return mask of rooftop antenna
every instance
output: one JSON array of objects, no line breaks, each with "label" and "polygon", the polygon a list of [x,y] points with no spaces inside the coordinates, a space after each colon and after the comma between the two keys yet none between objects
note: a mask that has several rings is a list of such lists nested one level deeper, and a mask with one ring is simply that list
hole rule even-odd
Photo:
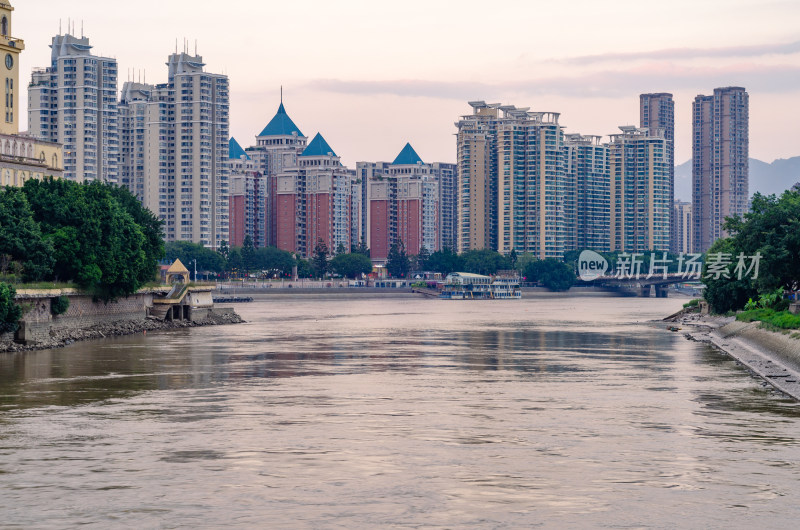
[{"label": "rooftop antenna", "polygon": [[175,54],[179,53],[178,52],[178,40],[176,36],[175,43]]},{"label": "rooftop antenna", "polygon": [[281,84],[280,89],[280,103],[282,104],[283,93],[283,89]]},{"label": "rooftop antenna", "polygon": [[63,34],[62,33],[62,21],[63,20],[59,19],[59,35]]},{"label": "rooftop antenna", "polygon": [[71,22],[71,20],[68,16],[67,29],[67,34],[71,33],[70,32]]},{"label": "rooftop antenna", "polygon": [[195,50],[194,55],[197,56],[197,42],[198,42],[196,38],[195,41]]},{"label": "rooftop antenna", "polygon": [[81,24],[81,37],[83,40],[84,36],[84,22],[82,19]]}]

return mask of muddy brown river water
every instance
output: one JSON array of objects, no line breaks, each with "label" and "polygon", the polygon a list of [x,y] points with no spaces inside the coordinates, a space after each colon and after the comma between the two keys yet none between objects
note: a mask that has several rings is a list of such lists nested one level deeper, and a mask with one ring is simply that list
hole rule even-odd
[{"label": "muddy brown river water", "polygon": [[237,306],[247,324],[181,330],[77,344],[62,349],[0,355],[0,526],[7,528],[126,527],[130,528],[177,527],[370,528],[391,526],[458,527],[795,527],[800,519],[800,405],[768,389],[725,355],[648,322],[676,311],[684,300],[664,299],[528,297],[520,301],[446,301],[405,298],[307,298],[266,300]]}]

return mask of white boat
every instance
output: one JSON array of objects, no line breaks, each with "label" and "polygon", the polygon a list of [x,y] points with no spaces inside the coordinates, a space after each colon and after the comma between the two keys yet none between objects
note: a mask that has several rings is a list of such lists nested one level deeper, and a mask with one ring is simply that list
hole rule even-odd
[{"label": "white boat", "polygon": [[439,298],[446,299],[521,299],[521,293],[518,276],[513,275],[499,275],[494,279],[489,276],[460,272],[448,274]]}]

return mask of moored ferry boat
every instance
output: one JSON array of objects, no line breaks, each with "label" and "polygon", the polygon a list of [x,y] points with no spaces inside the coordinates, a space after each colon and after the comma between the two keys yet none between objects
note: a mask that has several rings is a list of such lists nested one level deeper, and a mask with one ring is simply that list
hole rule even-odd
[{"label": "moored ferry boat", "polygon": [[498,275],[492,283],[491,285],[492,299],[521,299],[521,291],[519,277],[515,275],[502,276]]},{"label": "moored ferry boat", "polygon": [[518,277],[514,275],[500,275],[493,279],[489,276],[459,272],[448,274],[439,298],[446,299],[521,299],[521,291]]}]

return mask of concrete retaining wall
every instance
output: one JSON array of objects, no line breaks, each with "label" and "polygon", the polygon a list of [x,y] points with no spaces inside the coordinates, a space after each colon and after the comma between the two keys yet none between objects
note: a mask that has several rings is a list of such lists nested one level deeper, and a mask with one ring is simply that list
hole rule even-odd
[{"label": "concrete retaining wall", "polygon": [[17,303],[22,307],[24,312],[15,339],[25,344],[40,342],[48,339],[56,330],[87,329],[93,326],[111,322],[144,320],[148,315],[148,310],[152,305],[153,295],[150,293],[136,294],[114,302],[95,302],[91,296],[71,293],[67,295],[70,303],[68,310],[61,315],[55,316],[51,311],[52,297],[17,296]]},{"label": "concrete retaining wall", "polygon": [[[154,296],[152,292],[141,292],[113,302],[94,301],[92,296],[72,292],[53,291],[45,293],[40,292],[22,293],[17,296],[16,301],[23,309],[23,315],[15,336],[15,341],[28,345],[44,342],[64,331],[86,330],[99,325],[126,322],[137,322],[146,320],[151,313],[159,317],[153,309]],[[181,319],[185,318],[194,322],[204,321],[210,318],[223,317],[234,312],[229,308],[214,308],[211,292],[207,291],[190,292],[181,303]],[[65,313],[56,316],[52,314],[51,307],[53,298],[61,295],[69,297],[69,309]]]}]

